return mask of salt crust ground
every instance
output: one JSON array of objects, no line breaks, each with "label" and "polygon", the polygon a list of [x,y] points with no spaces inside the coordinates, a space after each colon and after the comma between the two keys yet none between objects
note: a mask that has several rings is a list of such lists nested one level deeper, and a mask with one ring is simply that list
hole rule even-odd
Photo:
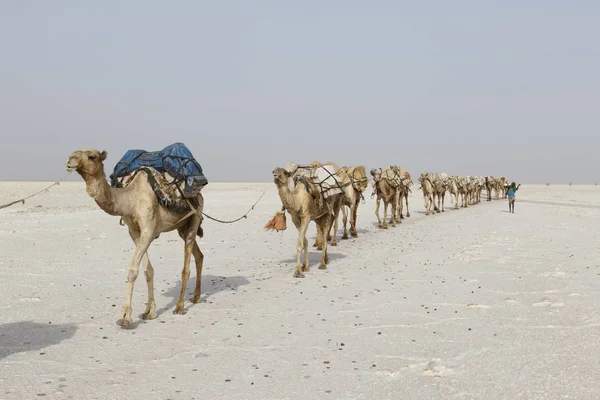
[{"label": "salt crust ground", "polygon": [[[297,232],[293,227],[282,233],[266,233],[262,228],[281,204],[273,184],[209,184],[205,190],[206,212],[225,219],[240,216],[265,189],[267,194],[247,220],[229,226],[207,221],[201,246],[206,255],[203,283],[203,304],[190,305],[185,316],[172,315],[179,288],[183,246],[174,233],[162,235],[149,250],[156,270],[156,292],[160,317],[125,331],[114,324],[125,293],[125,270],[132,254],[132,244],[124,227],[97,208],[80,182],[64,184],[22,205],[0,210],[0,399],[9,399],[579,399],[599,398],[600,262],[598,231],[600,224],[600,188],[592,186],[522,186],[514,215],[508,214],[506,201],[496,201],[457,211],[448,209],[443,215],[425,217],[419,191],[411,197],[412,217],[398,227],[384,232],[375,226],[374,201],[369,199],[359,209],[359,236],[330,249],[331,262],[328,271],[317,270],[319,254],[311,249],[311,270],[304,279],[292,279]],[[42,188],[46,183],[0,183],[0,204]],[[146,284],[141,274],[134,292],[134,315],[144,311]],[[309,241],[316,232],[311,224]]]}]

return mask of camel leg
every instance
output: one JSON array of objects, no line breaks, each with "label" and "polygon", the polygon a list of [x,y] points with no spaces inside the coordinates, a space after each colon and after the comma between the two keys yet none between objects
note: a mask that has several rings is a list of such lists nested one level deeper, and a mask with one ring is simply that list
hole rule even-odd
[{"label": "camel leg", "polygon": [[308,251],[308,241],[305,237],[303,240],[303,248],[304,254],[303,253],[304,260],[303,258],[302,272],[308,272],[309,270]]},{"label": "camel leg", "polygon": [[147,251],[142,258],[142,262],[144,266],[144,272],[147,283],[148,291],[148,300],[146,310],[138,316],[142,319],[147,320],[157,319],[155,299],[154,294],[154,285],[153,281],[154,277],[154,271],[153,267],[150,262]]},{"label": "camel leg", "polygon": [[[322,255],[321,262],[319,268],[319,269],[323,269],[323,270],[327,268],[326,266],[329,260],[328,261],[327,246],[327,241],[323,241]],[[322,234],[325,234],[325,230],[329,223],[330,216],[325,216],[321,222],[317,224],[317,225],[322,232]]]},{"label": "camel leg", "polygon": [[410,216],[409,207],[408,194],[407,192],[404,196],[405,199],[407,212],[406,213],[406,217],[409,218]]},{"label": "camel leg", "polygon": [[[194,294],[190,301],[193,303],[199,303],[201,296],[201,279],[203,264],[204,256],[194,237],[194,241],[192,250],[192,254],[194,258],[196,269],[196,280]],[[186,231],[182,229],[178,229],[178,234],[184,241],[186,236]]]},{"label": "camel leg", "polygon": [[[331,241],[331,245],[333,246],[337,246],[337,233],[338,229],[339,217],[340,208],[346,206],[340,206],[335,209],[334,214],[330,219],[331,222],[330,222],[329,226],[333,225],[333,229]],[[331,227],[328,231],[328,233],[331,229]]]},{"label": "camel leg", "polygon": [[184,264],[181,275],[182,283],[180,294],[177,304],[173,313],[181,315],[185,314],[184,305],[184,299],[186,288],[187,282],[189,278],[190,274],[190,268],[189,268],[193,250],[196,243],[195,237],[196,237],[198,228],[198,224],[190,223],[186,232],[185,231],[184,256]]},{"label": "camel leg", "polygon": [[441,211],[444,212],[445,212],[445,194],[442,194],[441,197]]},{"label": "camel leg", "polygon": [[[301,258],[302,256],[302,251],[304,252],[303,254],[304,260],[303,258],[302,272],[306,272],[309,270],[308,255],[308,241],[304,235],[302,245]],[[300,234],[301,226],[301,220],[298,216],[294,215],[293,217],[292,215],[293,222],[297,229]],[[300,236],[299,239],[300,241]]]},{"label": "camel leg", "polygon": [[356,201],[353,205],[350,210],[351,213],[350,218],[350,232],[353,237],[358,237],[357,228],[356,229],[357,215],[357,211],[360,199],[358,196]]},{"label": "camel leg", "polygon": [[404,218],[402,214],[403,209],[402,211],[403,206],[402,201],[403,196],[402,193],[398,192],[396,199],[396,201],[397,215],[396,220],[398,224],[402,223],[402,219]]},{"label": "camel leg", "polygon": [[387,213],[388,203],[385,199],[383,202],[384,203],[383,218],[383,224],[381,227],[384,229],[388,229],[387,220]]},{"label": "camel leg", "polygon": [[378,220],[378,224],[379,228],[383,228],[383,225],[381,220],[379,216],[379,211],[381,200],[378,198],[377,197],[376,204],[376,210],[375,212]]},{"label": "camel leg", "polygon": [[397,219],[397,203],[399,198],[399,194],[398,190],[396,190],[391,202],[390,206],[391,210],[391,216],[390,223],[392,227],[396,227]]},{"label": "camel leg", "polygon": [[[148,252],[145,252],[142,258],[142,262],[144,266],[144,272],[147,283],[148,291],[148,298],[146,310],[141,314],[139,316],[141,319],[150,320],[157,318],[156,307],[154,293],[154,283],[153,285],[154,271],[153,267],[151,264],[148,256]],[[132,239],[137,246],[139,240],[140,232],[129,229],[129,233]]]},{"label": "camel leg", "polygon": [[144,255],[152,242],[154,235],[150,232],[142,232],[138,238],[132,261],[128,269],[127,276],[127,281],[128,285],[126,299],[123,305],[120,313],[121,317],[117,322],[118,326],[125,327],[131,326],[133,323],[131,315],[132,311],[131,303],[133,294],[134,284],[139,272],[139,266]]},{"label": "camel leg", "polygon": [[317,248],[319,251],[321,248],[321,247],[319,231],[318,226],[316,232],[317,232],[315,241],[313,245],[313,247]]},{"label": "camel leg", "polygon": [[[342,214],[343,230],[343,234],[342,238],[343,240],[348,239],[347,229],[348,215],[348,211],[345,205],[343,206],[342,207]],[[351,231],[352,229],[352,224],[350,229]]]},{"label": "camel leg", "polygon": [[426,211],[426,215],[430,215],[429,209],[428,206],[428,197],[425,193],[424,196],[424,206]]},{"label": "camel leg", "polygon": [[[307,270],[308,268],[308,241],[306,238],[306,234],[310,220],[309,218],[305,218],[296,224],[299,232],[299,235],[296,248],[297,252],[297,263],[293,277],[298,278],[304,278],[303,270],[303,266],[301,263],[301,257],[303,249],[305,253],[304,262]],[[317,226],[317,236],[319,236],[319,230]]]},{"label": "camel leg", "polygon": [[203,261],[204,257],[196,241],[194,241],[194,246],[192,250],[192,254],[193,254],[196,266],[196,281],[194,295],[191,300],[192,303],[199,303],[201,299],[201,278],[203,265]]}]

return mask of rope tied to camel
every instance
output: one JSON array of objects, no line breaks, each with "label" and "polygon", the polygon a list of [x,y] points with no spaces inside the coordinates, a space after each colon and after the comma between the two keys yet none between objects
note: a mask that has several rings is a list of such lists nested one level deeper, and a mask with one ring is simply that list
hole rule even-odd
[{"label": "rope tied to camel", "polygon": [[242,219],[246,219],[249,213],[254,210],[255,207],[265,194],[265,190],[258,199],[246,213],[240,217],[236,219],[228,221],[222,220],[212,217],[207,214],[203,212],[202,213],[205,217],[217,222],[225,224],[229,224],[237,222],[241,220]]},{"label": "rope tied to camel", "polygon": [[74,171],[69,171],[67,174],[57,181],[56,181],[50,185],[43,189],[30,195],[18,200],[10,202],[6,204],[0,206],[0,209],[3,209],[19,203],[20,203],[24,204],[26,200],[27,200],[44,192],[53,187],[58,185],[68,177]]}]

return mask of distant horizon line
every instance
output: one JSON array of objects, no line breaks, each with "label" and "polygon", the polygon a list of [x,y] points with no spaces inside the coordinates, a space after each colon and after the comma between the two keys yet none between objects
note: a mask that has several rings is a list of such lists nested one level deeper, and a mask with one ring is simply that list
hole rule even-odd
[{"label": "distant horizon line", "polygon": [[[229,180],[216,180],[214,181],[209,181],[207,185],[209,185],[212,183],[233,183],[256,184],[273,183],[273,180],[257,181]],[[600,182],[586,183],[555,183],[551,182],[539,183],[526,183],[522,182],[518,184],[525,185],[567,185],[579,185],[598,186]],[[58,182],[55,180],[18,180],[10,179],[6,180],[0,179],[0,183],[51,183]],[[86,183],[82,180],[65,180],[60,183]]]}]

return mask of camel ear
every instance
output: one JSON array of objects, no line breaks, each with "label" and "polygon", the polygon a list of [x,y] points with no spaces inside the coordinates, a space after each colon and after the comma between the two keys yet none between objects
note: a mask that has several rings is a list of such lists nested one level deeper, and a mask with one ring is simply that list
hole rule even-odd
[{"label": "camel ear", "polygon": [[284,169],[284,171],[283,169],[285,175],[288,177],[292,176],[290,175],[292,174],[288,171]]},{"label": "camel ear", "polygon": [[102,151],[100,155],[100,160],[103,161],[107,158],[107,153],[106,151]]}]

